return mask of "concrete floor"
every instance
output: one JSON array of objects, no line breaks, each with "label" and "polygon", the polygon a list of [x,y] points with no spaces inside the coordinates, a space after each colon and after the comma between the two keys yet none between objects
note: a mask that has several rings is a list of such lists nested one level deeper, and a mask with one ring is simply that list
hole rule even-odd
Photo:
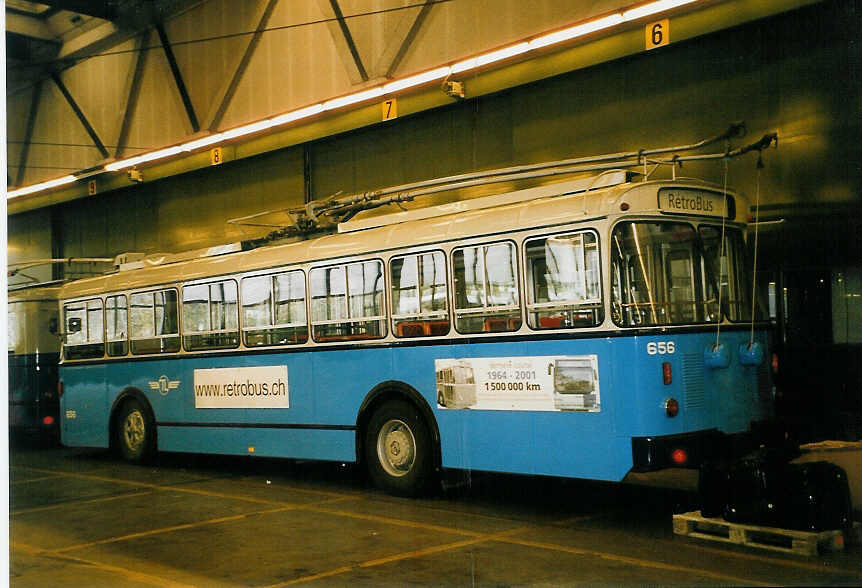
[{"label": "concrete floor", "polygon": [[150,466],[130,466],[101,451],[13,447],[10,456],[10,549],[12,586],[285,586],[295,584],[318,586],[426,586],[674,585],[826,585],[862,583],[862,547],[853,544],[844,551],[805,558],[673,536],[672,513],[692,507],[692,495],[624,485],[476,474],[463,486],[420,500],[392,498],[368,487],[354,468],[331,464],[165,454]]}]

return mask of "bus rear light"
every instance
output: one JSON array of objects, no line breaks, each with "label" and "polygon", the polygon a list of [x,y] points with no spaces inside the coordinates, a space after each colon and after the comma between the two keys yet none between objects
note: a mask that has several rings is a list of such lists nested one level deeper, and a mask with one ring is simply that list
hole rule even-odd
[{"label": "bus rear light", "polygon": [[778,374],[779,368],[779,359],[777,354],[773,352],[771,362],[771,366],[773,374],[774,375]]},{"label": "bus rear light", "polygon": [[676,448],[671,454],[671,460],[674,465],[681,466],[685,465],[688,461],[688,455],[686,449]]},{"label": "bus rear light", "polygon": [[62,398],[62,397],[64,393],[64,385],[62,381],[63,380],[59,380],[57,386],[57,391],[58,397]]},{"label": "bus rear light", "polygon": [[670,385],[672,382],[672,365],[668,362],[663,362],[662,367],[663,379],[664,385]]},{"label": "bus rear light", "polygon": [[664,405],[667,416],[670,418],[677,416],[679,409],[679,405],[677,400],[673,398],[669,398],[665,401],[665,405]]},{"label": "bus rear light", "polygon": [[54,424],[55,420],[53,416],[48,415],[43,418],[43,425],[47,426],[51,426]]}]

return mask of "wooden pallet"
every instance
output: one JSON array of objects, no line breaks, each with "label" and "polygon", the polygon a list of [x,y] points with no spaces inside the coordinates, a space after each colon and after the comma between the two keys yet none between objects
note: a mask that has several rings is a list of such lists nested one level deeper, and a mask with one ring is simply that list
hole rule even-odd
[{"label": "wooden pallet", "polygon": [[[778,528],[728,522],[720,518],[704,518],[698,511],[673,515],[673,528],[675,534],[709,540],[743,545],[756,548],[808,556],[818,555],[819,549],[830,551],[844,550],[845,534],[839,530],[816,532],[809,532]],[[860,522],[854,524],[854,536],[860,532]]]}]

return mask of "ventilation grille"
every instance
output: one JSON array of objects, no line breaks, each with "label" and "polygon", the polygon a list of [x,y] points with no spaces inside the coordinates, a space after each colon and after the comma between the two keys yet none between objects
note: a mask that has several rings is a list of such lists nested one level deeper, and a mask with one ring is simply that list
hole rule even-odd
[{"label": "ventilation grille", "polygon": [[682,372],[685,391],[685,409],[697,409],[705,407],[704,369],[703,360],[703,355],[695,353],[683,354],[683,365]]}]

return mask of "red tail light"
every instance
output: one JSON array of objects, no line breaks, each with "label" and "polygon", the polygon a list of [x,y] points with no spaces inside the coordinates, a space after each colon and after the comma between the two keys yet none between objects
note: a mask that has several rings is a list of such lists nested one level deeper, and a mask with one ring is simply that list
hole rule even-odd
[{"label": "red tail light", "polygon": [[672,418],[678,415],[679,409],[679,405],[677,400],[673,398],[668,398],[665,402],[665,410],[668,417]]},{"label": "red tail light", "polygon": [[672,382],[672,368],[670,362],[663,362],[662,367],[663,379],[664,385],[670,385]]},{"label": "red tail light", "polygon": [[674,464],[680,466],[685,465],[688,461],[688,456],[686,450],[680,448],[676,448],[671,454],[671,459]]},{"label": "red tail light", "polygon": [[43,418],[43,425],[47,426],[51,426],[54,424],[55,420],[53,416],[48,415]]},{"label": "red tail light", "polygon": [[772,371],[774,375],[778,373],[779,369],[779,359],[777,354],[773,352],[772,356],[772,360],[771,363]]}]

